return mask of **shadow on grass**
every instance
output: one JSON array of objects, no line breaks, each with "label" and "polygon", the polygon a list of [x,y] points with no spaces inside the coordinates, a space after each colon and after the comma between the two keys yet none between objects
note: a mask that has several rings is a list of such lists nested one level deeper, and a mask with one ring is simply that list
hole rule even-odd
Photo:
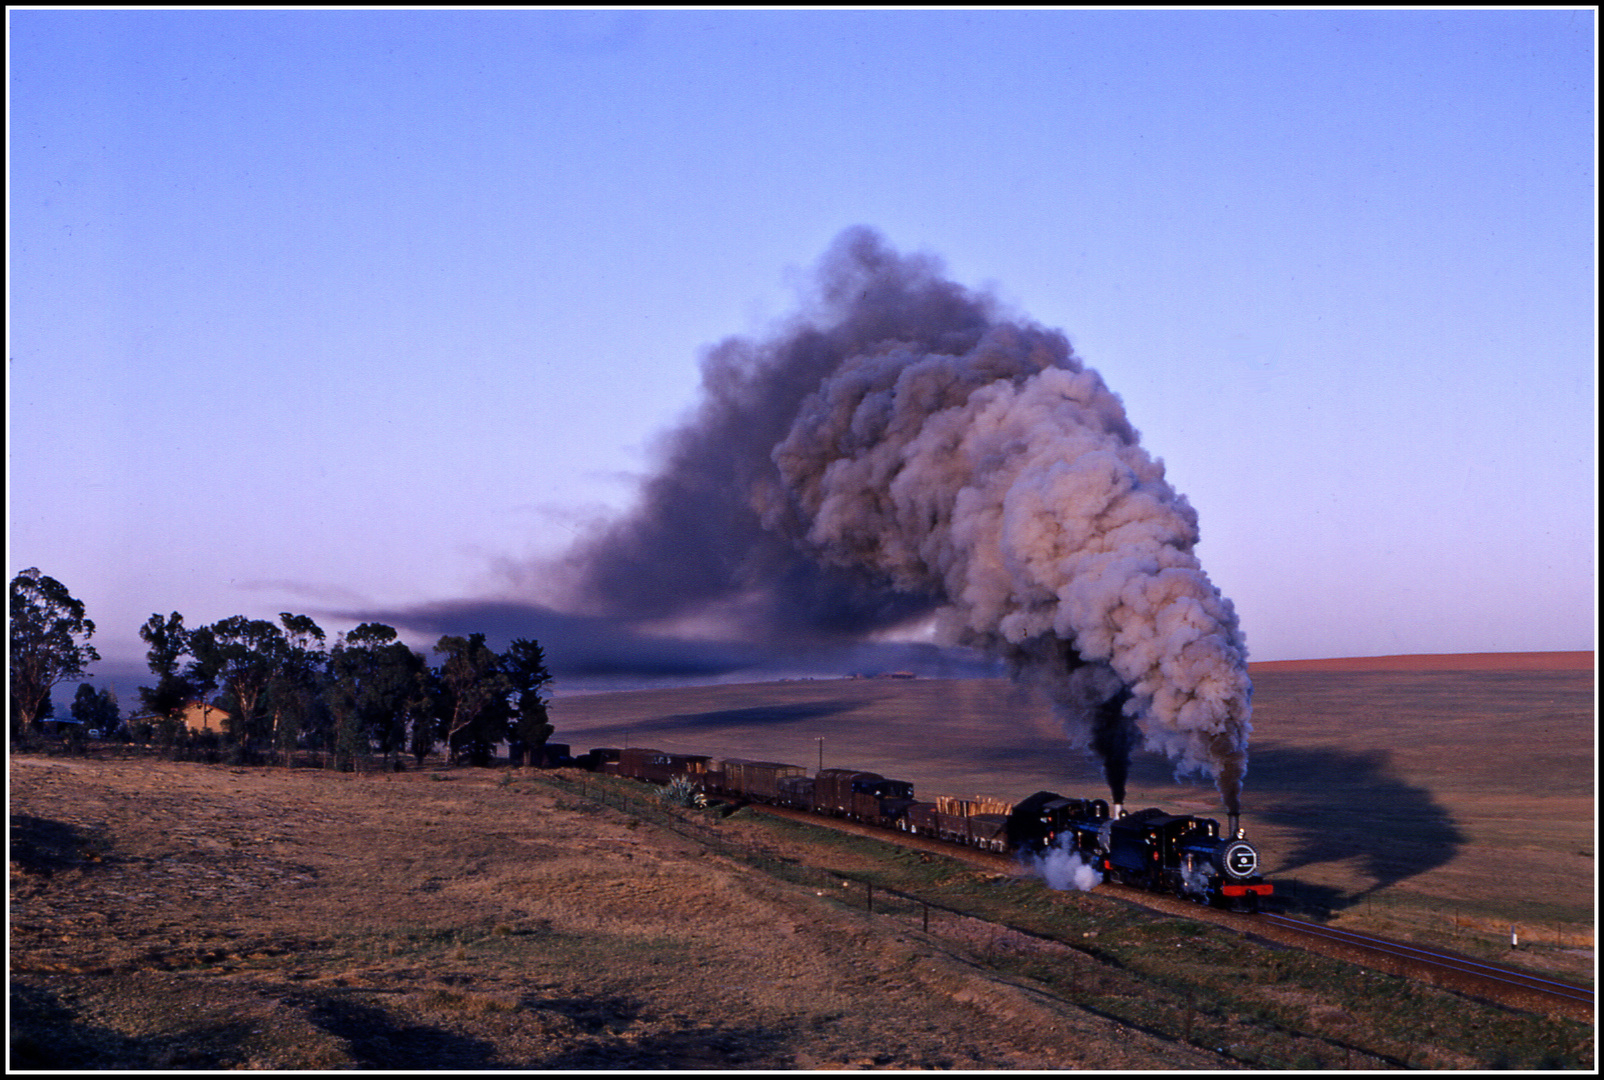
[{"label": "shadow on grass", "polygon": [[64,1069],[114,1066],[137,1067],[148,1063],[150,1054],[137,1040],[103,1029],[79,1023],[74,1012],[61,1004],[54,994],[43,989],[12,983],[9,997],[9,1044],[8,1067],[14,1069]]},{"label": "shadow on grass", "polygon": [[337,997],[326,997],[313,1002],[305,1014],[312,1025],[346,1042],[350,1056],[359,1067],[414,1070],[437,1069],[471,1069],[488,1066],[494,1058],[494,1047],[490,1043],[425,1025],[400,1024],[382,1009]]},{"label": "shadow on grass", "polygon": [[776,1057],[786,1061],[791,1057],[785,1036],[762,1028],[696,1029],[613,1043],[598,1043],[565,1051],[539,1062],[541,1070],[581,1070],[604,1069],[629,1070],[705,1070],[750,1067],[778,1068]]},{"label": "shadow on grass", "polygon": [[566,1018],[584,1031],[593,1032],[618,1029],[635,1021],[641,1011],[640,1003],[630,999],[616,997],[578,998],[557,998],[551,999],[526,996],[519,1002],[524,1008],[555,1013]]},{"label": "shadow on grass", "polygon": [[630,726],[636,730],[653,733],[706,728],[715,729],[759,725],[774,725],[798,722],[849,712],[862,706],[862,702],[847,700],[834,700],[769,706],[761,706],[671,715],[641,721]]},{"label": "shadow on grass", "polygon": [[132,1069],[215,1068],[239,1068],[242,1064],[236,1050],[250,1026],[240,1021],[173,1033],[136,1037],[81,1020],[76,1012],[49,990],[13,983],[10,990],[8,1068],[20,1070]]},{"label": "shadow on grass", "polygon": [[10,861],[22,872],[47,877],[68,869],[87,866],[85,856],[101,845],[100,837],[62,822],[25,815],[10,815]]},{"label": "shadow on grass", "polygon": [[582,1035],[576,1044],[529,1066],[544,1069],[720,1069],[789,1060],[789,1041],[780,1033],[761,1028],[722,1028],[687,1030],[644,1037],[619,1037],[642,1016],[642,1002],[620,997],[541,998],[533,995],[522,998],[521,1007],[532,1011],[554,1013],[568,1019]]},{"label": "shadow on grass", "polygon": [[1374,881],[1369,888],[1351,894],[1299,884],[1299,898],[1305,905],[1335,910],[1356,904],[1369,894],[1449,863],[1468,838],[1429,791],[1393,775],[1386,750],[1354,752],[1327,748],[1316,749],[1273,745],[1254,750],[1250,763],[1248,798],[1257,811],[1297,836],[1293,849],[1275,853],[1266,869],[1270,876],[1283,876],[1314,864],[1358,859],[1361,870]]}]

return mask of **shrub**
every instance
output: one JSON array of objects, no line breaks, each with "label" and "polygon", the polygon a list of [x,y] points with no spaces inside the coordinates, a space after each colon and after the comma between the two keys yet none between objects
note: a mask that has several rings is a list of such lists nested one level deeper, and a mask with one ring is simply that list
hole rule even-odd
[{"label": "shrub", "polygon": [[659,792],[659,799],[665,805],[702,809],[707,807],[706,796],[686,777],[676,777]]}]

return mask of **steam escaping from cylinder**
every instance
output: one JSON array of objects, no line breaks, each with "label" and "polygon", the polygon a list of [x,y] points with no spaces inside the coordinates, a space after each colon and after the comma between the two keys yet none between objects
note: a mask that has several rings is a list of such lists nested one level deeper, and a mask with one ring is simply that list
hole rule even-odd
[{"label": "steam escaping from cylinder", "polygon": [[931,257],[898,255],[871,229],[842,233],[822,262],[809,307],[766,340],[730,339],[711,350],[703,364],[704,400],[696,415],[663,442],[662,467],[646,484],[637,512],[590,538],[570,559],[579,601],[593,613],[664,625],[715,618],[753,640],[797,641],[854,638],[932,618],[940,641],[982,649],[1046,695],[1071,741],[1100,755],[1115,802],[1123,802],[1131,749],[1138,744],[1169,756],[1178,772],[1213,775],[1228,809],[1235,813],[1246,760],[1252,692],[1234,607],[1213,586],[1193,552],[1199,538],[1197,515],[1141,446],[1119,400],[1073,351],[1063,333],[1001,314],[994,299],[949,282]]},{"label": "steam escaping from cylinder", "polygon": [[1079,852],[1070,847],[1068,833],[1060,836],[1054,845],[1039,853],[1029,855],[1028,868],[1043,878],[1049,888],[1059,891],[1090,891],[1103,882],[1102,874],[1090,863],[1084,860]]}]

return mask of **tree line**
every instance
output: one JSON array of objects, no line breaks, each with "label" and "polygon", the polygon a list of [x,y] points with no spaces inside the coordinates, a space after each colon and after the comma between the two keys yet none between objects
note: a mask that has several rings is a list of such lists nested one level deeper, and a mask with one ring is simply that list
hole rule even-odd
[{"label": "tree line", "polygon": [[[497,743],[506,742],[515,763],[539,751],[553,731],[548,719],[550,676],[542,647],[534,640],[516,639],[500,654],[489,647],[483,634],[442,636],[434,646],[435,664],[400,641],[394,627],[366,622],[328,642],[326,633],[307,615],[282,612],[277,622],[236,616],[188,629],[181,613],[153,614],[139,630],[155,685],[137,688],[142,712],[128,721],[132,737],[170,747],[209,738],[239,761],[289,760],[297,749],[327,752],[342,766],[377,751],[391,763],[410,753],[419,763],[442,743],[451,761],[487,765]],[[50,690],[56,683],[82,677],[99,654],[88,642],[95,629],[83,606],[59,583],[31,567],[11,583],[11,693],[13,742],[51,714]],[[86,726],[114,727],[119,709],[114,696],[84,684],[73,702],[73,718]],[[184,716],[196,703],[220,711],[218,733],[190,732]]]}]

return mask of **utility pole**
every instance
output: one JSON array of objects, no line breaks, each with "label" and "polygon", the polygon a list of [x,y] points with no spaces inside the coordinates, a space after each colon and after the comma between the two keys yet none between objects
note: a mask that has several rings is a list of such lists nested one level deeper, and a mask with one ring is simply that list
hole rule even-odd
[{"label": "utility pole", "polygon": [[823,764],[823,749],[824,737],[816,737],[816,741],[818,745],[818,769],[822,772]]}]

